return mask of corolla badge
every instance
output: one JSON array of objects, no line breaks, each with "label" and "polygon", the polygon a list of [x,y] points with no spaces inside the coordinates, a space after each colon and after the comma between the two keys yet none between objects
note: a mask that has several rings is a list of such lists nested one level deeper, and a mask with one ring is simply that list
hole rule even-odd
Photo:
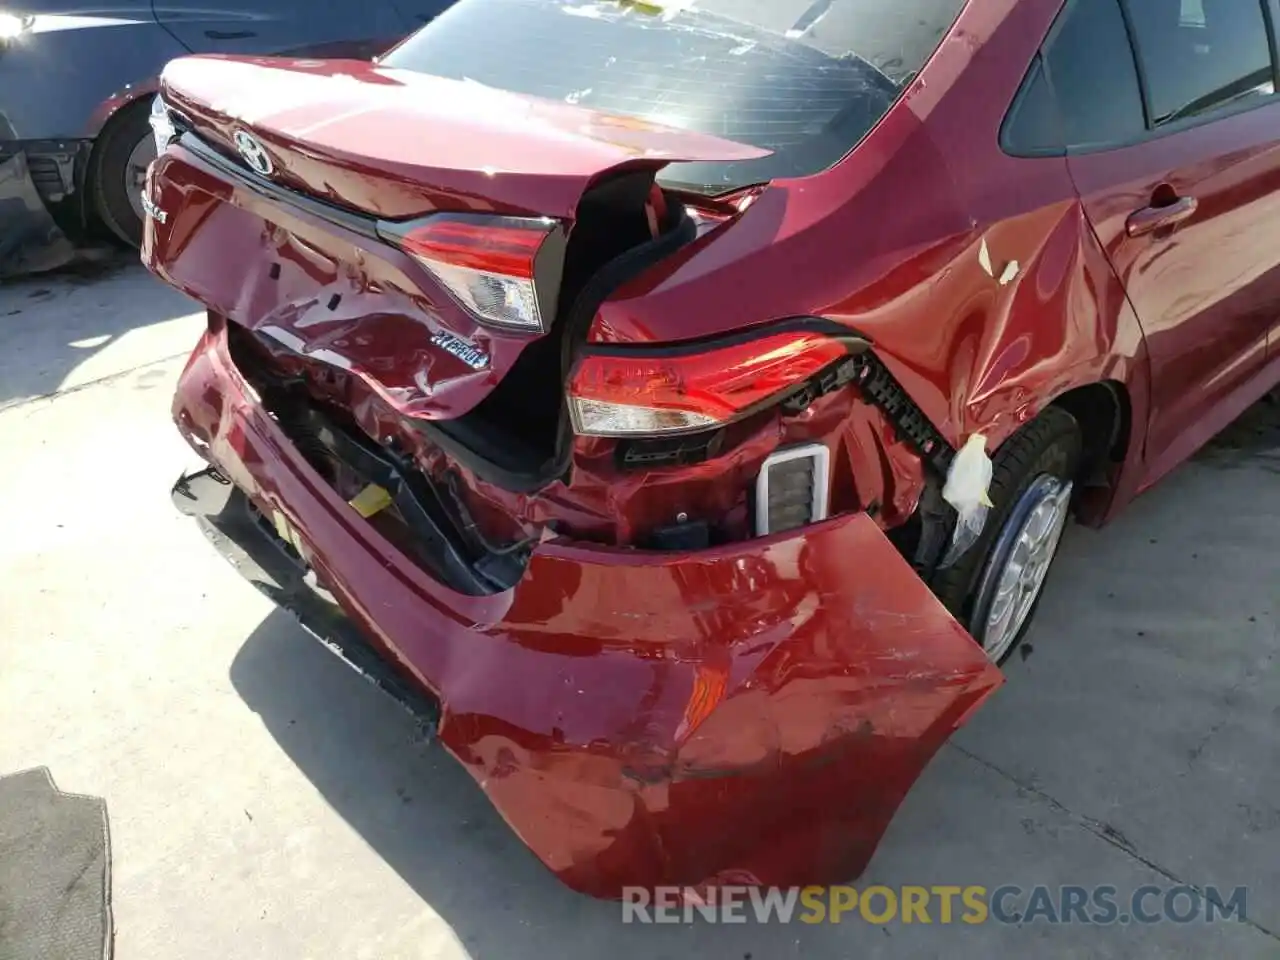
[{"label": "corolla badge", "polygon": [[433,335],[431,342],[457,358],[475,370],[483,369],[488,366],[489,358],[481,349],[470,342],[445,331],[440,331]]},{"label": "corolla badge", "polygon": [[271,176],[274,172],[274,165],[264,146],[255,137],[244,131],[237,131],[233,138],[236,149],[252,170],[264,177]]}]

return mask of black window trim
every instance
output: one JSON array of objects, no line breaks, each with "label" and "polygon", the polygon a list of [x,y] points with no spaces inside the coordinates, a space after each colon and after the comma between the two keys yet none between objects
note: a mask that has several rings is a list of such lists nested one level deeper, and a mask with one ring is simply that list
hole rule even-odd
[{"label": "black window trim", "polygon": [[1272,82],[1276,90],[1268,97],[1220,106],[1182,119],[1156,126],[1152,123],[1149,82],[1134,40],[1134,31],[1129,10],[1130,0],[1116,0],[1125,24],[1128,44],[1139,87],[1143,116],[1143,132],[1132,137],[1084,145],[1066,145],[1049,148],[1017,149],[1008,143],[1007,134],[1011,119],[1033,83],[1037,69],[1042,71],[1052,97],[1056,101],[1052,72],[1045,52],[1056,39],[1070,12],[1080,0],[1065,0],[1046,36],[1038,48],[1001,123],[999,141],[1002,151],[1011,157],[1028,159],[1087,155],[1117,150],[1152,142],[1205,125],[1280,103],[1280,35],[1276,32],[1280,19],[1280,0],[1258,0],[1263,13],[1272,67]]},{"label": "black window trim", "polygon": [[[1060,158],[1067,155],[1067,148],[1062,144],[1046,147],[1018,147],[1010,142],[1010,129],[1022,104],[1030,95],[1038,72],[1041,76],[1043,81],[1049,89],[1050,99],[1054,101],[1056,114],[1056,101],[1049,78],[1048,68],[1043,54],[1044,44],[1037,50],[1025,75],[1001,123],[999,134],[999,146],[1006,155],[1018,158]],[[1059,117],[1058,126],[1061,134],[1061,123]],[[1076,1],[1068,0],[1068,6]]]}]

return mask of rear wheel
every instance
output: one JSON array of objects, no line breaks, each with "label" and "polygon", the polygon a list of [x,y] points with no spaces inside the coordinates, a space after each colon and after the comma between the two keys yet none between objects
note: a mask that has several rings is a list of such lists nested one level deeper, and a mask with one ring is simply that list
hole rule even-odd
[{"label": "rear wheel", "polygon": [[141,246],[143,213],[141,198],[147,168],[157,154],[149,123],[149,100],[142,100],[127,107],[110,122],[98,139],[91,169],[91,185],[97,217],[119,238],[134,247]]},{"label": "rear wheel", "polygon": [[1067,522],[1073,483],[1081,460],[1082,440],[1080,428],[1070,412],[1051,406],[1002,445],[994,457],[990,496],[993,506],[981,538],[957,564],[938,573],[933,585],[936,593],[968,629],[994,663],[1004,663],[1023,638],[1032,619]]}]

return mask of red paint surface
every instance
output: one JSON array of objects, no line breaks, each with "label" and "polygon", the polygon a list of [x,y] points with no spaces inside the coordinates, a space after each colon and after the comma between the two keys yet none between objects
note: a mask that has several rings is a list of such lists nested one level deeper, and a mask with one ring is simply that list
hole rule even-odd
[{"label": "red paint surface", "polygon": [[677,160],[745,160],[769,155],[767,151],[696,133],[428,75],[386,69],[364,61],[277,60],[206,56],[179,59],[166,66],[161,91],[174,106],[205,126],[212,140],[230,148],[233,132],[249,122],[276,162],[279,182],[378,216],[401,219],[441,209],[536,214],[572,220],[578,200],[590,182],[611,171],[662,167]]},{"label": "red paint surface", "polygon": [[468,769],[515,831],[562,881],[587,894],[616,898],[624,885],[702,885],[730,875],[766,884],[836,883],[860,874],[903,795],[950,732],[1001,682],[1001,676],[864,514],[850,514],[800,532],[697,553],[654,555],[549,540],[537,549],[523,581],[508,593],[478,599],[454,594],[411,566],[316,475],[246,391],[229,359],[223,334],[210,334],[194,354],[180,381],[174,408],[178,423],[261,508],[282,510],[299,530],[314,567],[369,636],[442,700],[441,741]]},{"label": "red paint surface", "polygon": [[148,97],[156,93],[159,87],[159,77],[150,77],[133,84],[107,98],[92,113],[83,132],[86,137],[95,138],[108,123],[124,108],[144,97]]},{"label": "red paint surface", "polygon": [[[573,538],[544,542],[515,591],[483,600],[450,595],[353,516],[241,393],[217,335],[202,344],[178,391],[177,416],[185,431],[213,442],[212,458],[261,501],[279,506],[302,530],[316,563],[357,620],[446,704],[443,741],[472,770],[515,829],[567,883],[597,894],[623,883],[699,883],[731,869],[773,884],[848,880],[861,867],[904,791],[940,742],[999,678],[880,532],[913,513],[923,482],[921,463],[852,387],[787,420],[775,415],[743,425],[731,453],[696,467],[619,473],[611,440],[574,439],[571,476],[531,495],[511,493],[460,471],[474,513],[500,537],[557,523]],[[1122,400],[1125,430],[1105,487],[1086,493],[1087,519],[1104,520],[1280,378],[1272,224],[1280,159],[1272,142],[1276,105],[1099,158],[1012,159],[998,149],[998,126],[1059,6],[1058,0],[992,0],[971,5],[899,103],[852,154],[825,173],[748,190],[736,204],[714,201],[699,239],[613,293],[593,319],[590,340],[618,345],[708,337],[807,314],[837,321],[871,337],[876,353],[953,445],[982,430],[993,446],[1069,391],[1108,383]],[[573,217],[582,190],[609,170],[658,167],[676,156],[731,157],[736,146],[552,104],[486,93],[462,110],[405,95],[459,87],[352,64],[240,64],[205,59],[175,63],[166,75],[170,97],[204,119],[225,143],[238,112],[253,122],[284,167],[281,182],[373,214],[407,216],[444,208]],[[330,387],[368,434],[414,441],[399,415],[446,419],[472,409],[511,367],[529,340],[482,329],[400,252],[234,185],[178,146],[153,167],[150,190],[169,220],[148,226],[143,258],[162,276],[237,324],[302,344],[299,372],[343,366]],[[833,448],[832,520],[788,538],[742,541],[699,554],[653,556],[620,550],[681,511],[715,517],[735,537],[748,537],[747,492],[764,458],[782,443],[816,439]],[[1122,223],[1165,183],[1197,194],[1197,212],[1170,234],[1125,238]],[[440,329],[469,338],[492,356],[492,367],[476,373],[429,344]],[[419,467],[440,470],[445,455],[418,442]],[[314,156],[291,142],[305,132]],[[428,119],[458,134],[440,139]]]}]

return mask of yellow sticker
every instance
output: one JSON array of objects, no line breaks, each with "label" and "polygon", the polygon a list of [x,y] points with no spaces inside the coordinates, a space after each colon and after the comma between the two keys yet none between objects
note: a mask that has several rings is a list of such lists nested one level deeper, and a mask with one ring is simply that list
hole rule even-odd
[{"label": "yellow sticker", "polygon": [[375,484],[370,484],[348,502],[362,517],[369,519],[392,504],[392,497],[385,489]]},{"label": "yellow sticker", "polygon": [[670,19],[680,12],[693,6],[696,0],[618,0],[619,5],[628,8],[634,9],[643,14],[654,16],[661,16],[665,19]]},{"label": "yellow sticker", "polygon": [[292,543],[293,539],[293,533],[292,528],[287,519],[280,511],[274,510],[272,514],[273,524],[280,538],[288,543]]},{"label": "yellow sticker", "polygon": [[293,548],[301,558],[305,553],[301,537],[286,517],[278,510],[273,510],[272,516],[273,524],[281,539]]}]

